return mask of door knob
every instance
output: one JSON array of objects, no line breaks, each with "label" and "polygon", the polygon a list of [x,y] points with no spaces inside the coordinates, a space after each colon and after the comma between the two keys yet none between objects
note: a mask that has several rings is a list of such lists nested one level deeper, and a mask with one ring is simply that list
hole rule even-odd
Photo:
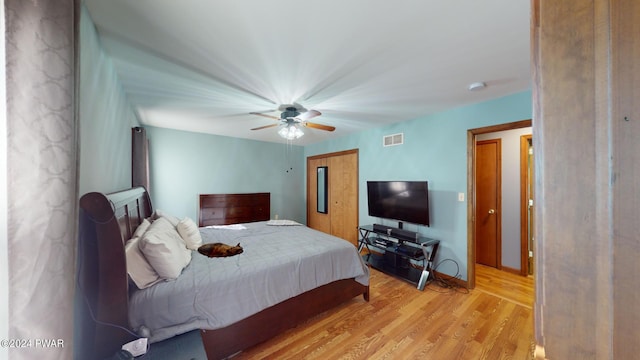
[{"label": "door knob", "polygon": [[493,209],[489,209],[488,213],[490,214],[494,214],[495,212],[495,210]]}]

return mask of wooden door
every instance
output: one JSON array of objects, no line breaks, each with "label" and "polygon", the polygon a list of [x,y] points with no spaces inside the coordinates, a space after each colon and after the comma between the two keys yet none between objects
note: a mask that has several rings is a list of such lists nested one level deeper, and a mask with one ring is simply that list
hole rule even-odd
[{"label": "wooden door", "polygon": [[328,158],[329,180],[329,212],[331,228],[331,234],[349,241],[357,246],[357,242],[358,234],[357,230],[358,224],[358,156],[356,152]]},{"label": "wooden door", "polygon": [[[358,232],[358,150],[349,150],[340,152],[318,155],[307,158],[307,226],[344,239],[351,242],[357,246]],[[326,166],[328,173],[328,209],[326,214],[317,212],[317,168],[321,166]]]},{"label": "wooden door", "polygon": [[476,243],[476,262],[485,265],[500,269],[501,265],[500,213],[501,170],[501,139],[478,141],[476,145],[476,175],[475,179],[476,187],[475,239]]},{"label": "wooden door", "polygon": [[321,213],[317,211],[317,198],[318,194],[317,189],[317,180],[318,168],[327,166],[327,158],[309,158],[307,161],[307,225],[311,228],[327,233],[331,233],[330,218],[329,216],[330,212],[326,213]]}]

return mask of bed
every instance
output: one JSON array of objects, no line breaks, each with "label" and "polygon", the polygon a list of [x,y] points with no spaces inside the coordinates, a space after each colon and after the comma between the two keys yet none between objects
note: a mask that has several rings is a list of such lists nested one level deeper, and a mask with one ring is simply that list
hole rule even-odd
[{"label": "bed", "polygon": [[[150,341],[159,341],[183,332],[199,329],[208,359],[221,359],[273,337],[322,312],[361,295],[367,302],[369,296],[368,269],[354,270],[355,265],[342,265],[335,260],[315,259],[315,244],[321,242],[317,236],[337,248],[349,243],[298,224],[269,221],[269,193],[200,195],[199,224],[203,242],[224,242],[230,245],[240,242],[244,249],[242,254],[227,258],[208,258],[194,251],[190,262],[175,281],[164,281],[142,290],[133,285],[127,271],[125,245],[145,219],[150,218],[154,213],[148,193],[142,188],[133,188],[110,194],[88,193],[81,198],[81,231],[82,273],[78,275],[80,283],[97,321],[84,333],[98,358],[110,357],[123,344],[136,338],[136,331],[151,328]],[[211,317],[198,314],[182,313],[180,306],[197,301],[181,293],[185,282],[198,283],[195,290],[198,305],[186,310],[210,313],[209,303],[217,303],[212,307],[223,312]],[[237,281],[227,279],[225,285],[216,285],[216,292],[203,279],[228,272],[245,276]],[[309,282],[300,280],[305,272],[337,273],[351,267],[351,275],[337,274],[339,278],[330,280],[326,277]],[[287,282],[293,283],[294,290],[269,290],[269,285],[283,278],[283,271],[290,278]],[[266,275],[267,260],[280,257],[284,257],[275,261],[274,271],[280,271],[280,275]],[[234,301],[216,298],[224,293],[236,297]],[[174,314],[179,317],[195,318],[189,322],[171,318]],[[237,303],[244,313],[234,314],[233,305]],[[293,244],[298,244],[304,255],[297,255]],[[219,270],[224,263],[237,270]],[[337,264],[334,266],[318,266],[319,261]],[[250,298],[258,298],[260,304],[248,304]],[[248,280],[262,276],[257,284]],[[149,306],[148,299],[160,302]],[[298,260],[286,262],[294,256]]]}]

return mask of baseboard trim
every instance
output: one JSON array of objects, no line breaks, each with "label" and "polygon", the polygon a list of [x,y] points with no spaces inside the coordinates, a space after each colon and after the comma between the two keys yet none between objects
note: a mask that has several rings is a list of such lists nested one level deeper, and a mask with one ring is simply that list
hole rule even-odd
[{"label": "baseboard trim", "polygon": [[520,269],[511,268],[511,267],[502,266],[502,269],[500,270],[507,272],[517,275],[522,276],[524,276],[521,271]]},{"label": "baseboard trim", "polygon": [[537,360],[546,360],[545,350],[544,347],[538,344],[537,343],[534,352],[534,359]]},{"label": "baseboard trim", "polygon": [[436,277],[442,278],[452,282],[458,286],[469,290],[468,281],[457,278],[454,278],[450,275],[438,272],[434,270],[432,274]]}]

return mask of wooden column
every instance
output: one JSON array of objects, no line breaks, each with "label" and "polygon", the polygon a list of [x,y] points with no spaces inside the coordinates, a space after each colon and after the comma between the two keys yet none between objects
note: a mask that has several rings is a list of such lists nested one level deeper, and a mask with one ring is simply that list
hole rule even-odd
[{"label": "wooden column", "polygon": [[640,276],[640,231],[638,212],[640,208],[640,2],[636,0],[611,1],[612,81],[611,93],[612,99],[612,109],[611,114],[612,132],[610,140],[613,156],[611,180],[613,201],[613,246],[611,250],[613,289],[613,359],[624,359],[637,357],[640,352]]},{"label": "wooden column", "polygon": [[635,0],[554,1],[534,0],[532,4],[534,148],[536,152],[536,224],[537,248],[535,321],[536,339],[550,359],[632,359],[640,350],[637,327],[640,307],[638,265],[640,233],[636,224],[640,190],[638,171],[639,166],[640,112],[634,99],[638,99],[640,45],[640,5]]}]

